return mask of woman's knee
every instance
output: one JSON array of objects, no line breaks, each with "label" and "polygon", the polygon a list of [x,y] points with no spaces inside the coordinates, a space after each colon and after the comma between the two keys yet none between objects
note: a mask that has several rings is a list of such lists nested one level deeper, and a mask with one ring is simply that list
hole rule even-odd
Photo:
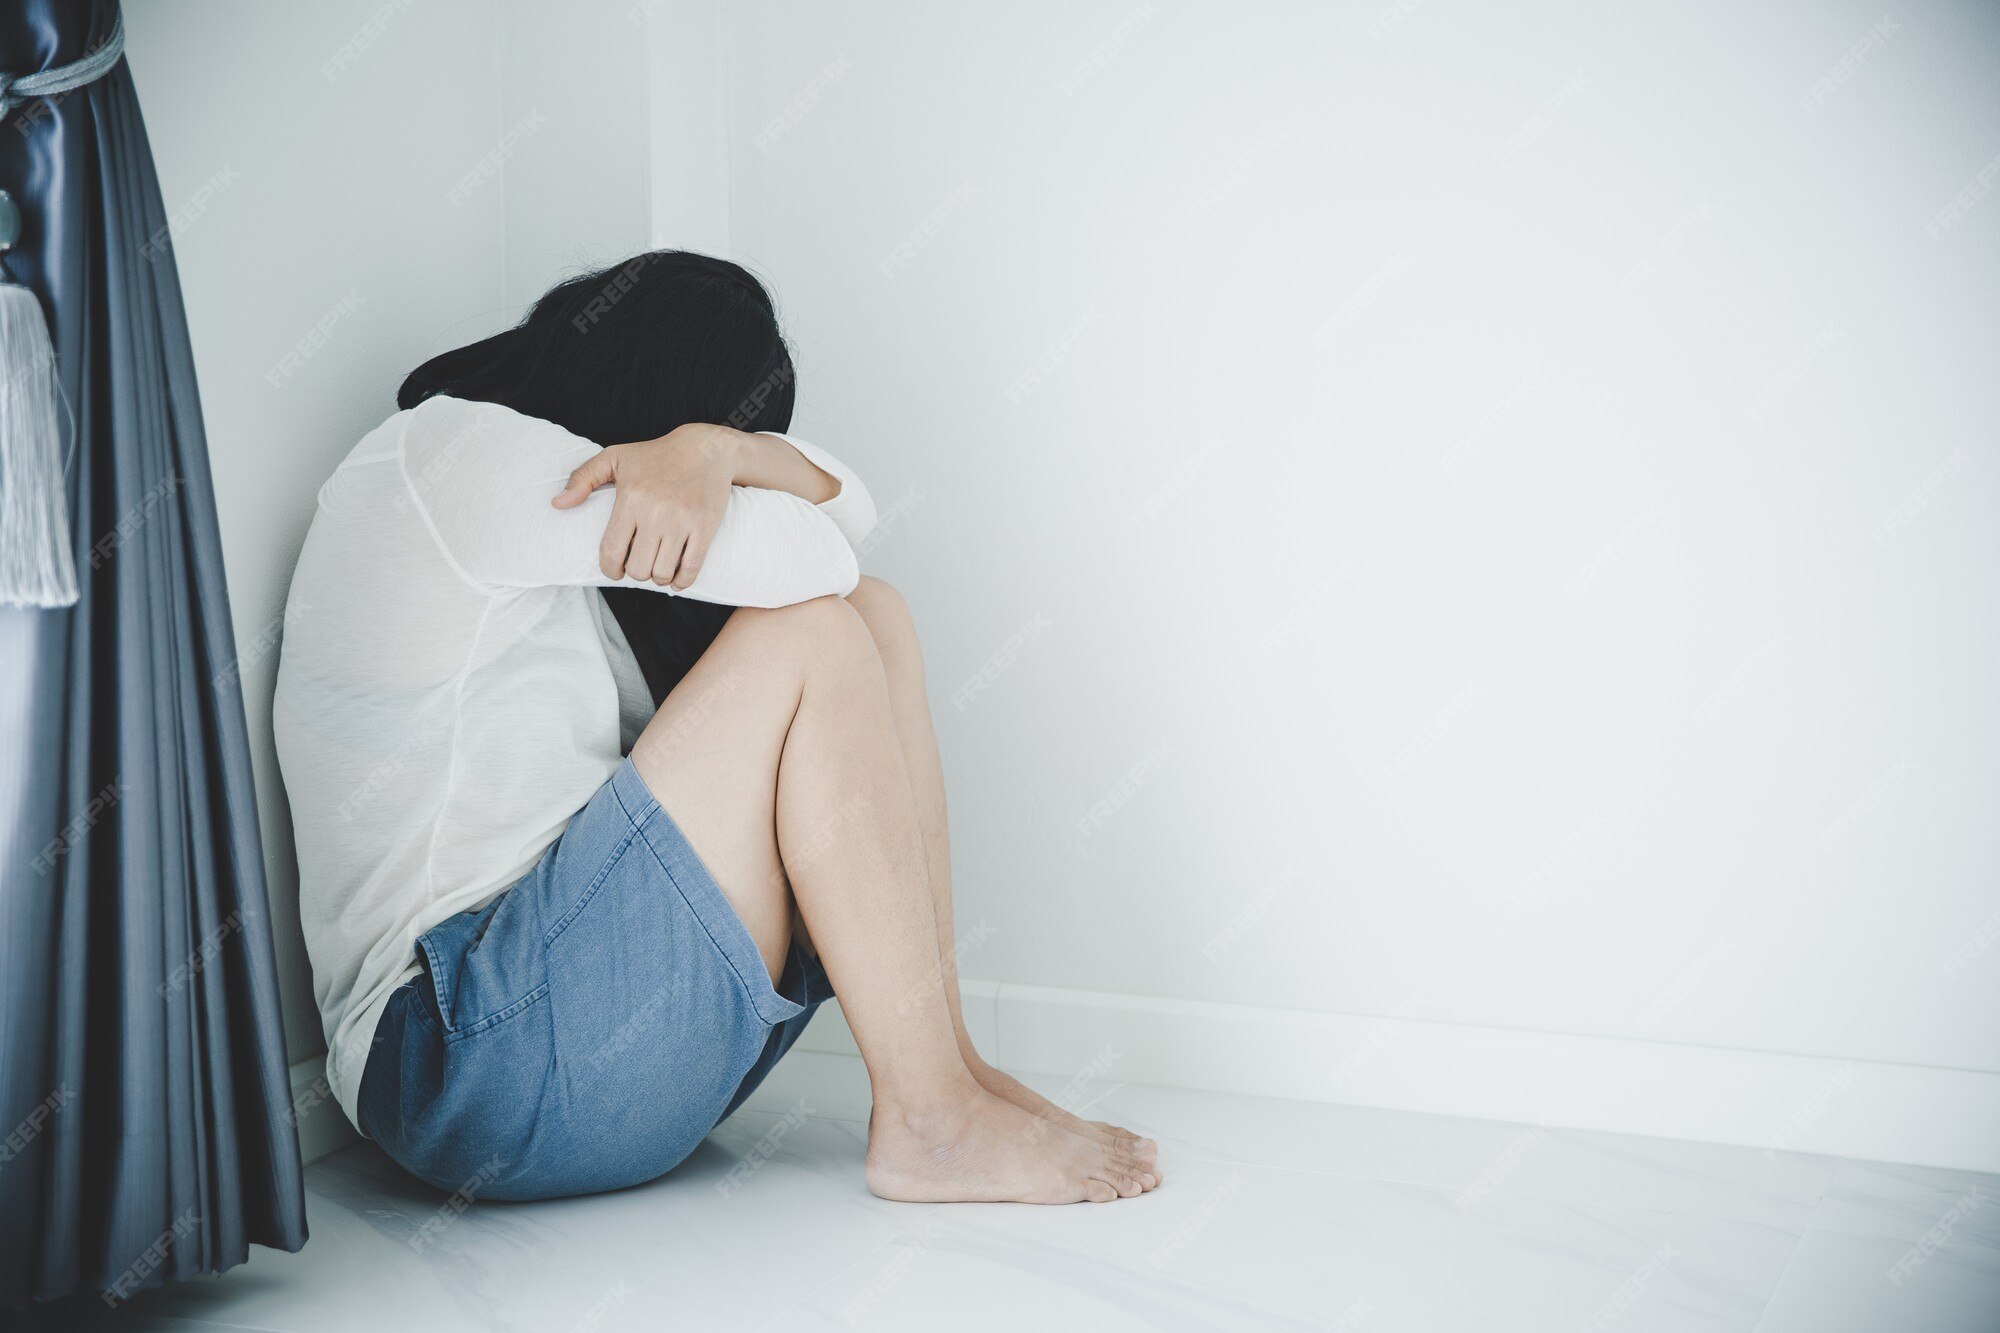
[{"label": "woman's knee", "polygon": [[841,597],[825,596],[782,607],[738,609],[729,624],[741,634],[759,641],[759,652],[778,652],[789,658],[810,664],[841,659],[864,648],[873,656],[872,639],[859,611]]},{"label": "woman's knee", "polygon": [[912,613],[899,591],[885,580],[864,575],[845,600],[859,615],[887,663],[891,665],[905,664],[921,670],[921,657]]},{"label": "woman's knee", "polygon": [[872,615],[909,617],[908,606],[899,591],[884,579],[863,574],[845,600],[866,618]]}]

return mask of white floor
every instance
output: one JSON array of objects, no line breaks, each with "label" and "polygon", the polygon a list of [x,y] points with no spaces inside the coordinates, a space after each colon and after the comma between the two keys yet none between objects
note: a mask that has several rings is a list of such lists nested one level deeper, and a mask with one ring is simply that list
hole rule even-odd
[{"label": "white floor", "polygon": [[476,1204],[462,1210],[403,1176],[368,1144],[338,1152],[308,1170],[311,1243],[296,1257],[263,1251],[226,1276],[149,1295],[114,1315],[74,1307],[33,1327],[177,1329],[581,1333],[628,1329],[1314,1329],[1358,1333],[1745,1330],[1767,1333],[1989,1333],[2000,1331],[2000,1177],[1840,1161],[1829,1158],[1136,1086],[1093,1087],[1094,1112],[1157,1136],[1170,1181],[1155,1195],[1105,1206],[900,1205],[873,1199],[861,1183],[867,1084],[854,1058],[795,1052],[748,1105],[668,1178],[619,1194],[541,1204]]}]

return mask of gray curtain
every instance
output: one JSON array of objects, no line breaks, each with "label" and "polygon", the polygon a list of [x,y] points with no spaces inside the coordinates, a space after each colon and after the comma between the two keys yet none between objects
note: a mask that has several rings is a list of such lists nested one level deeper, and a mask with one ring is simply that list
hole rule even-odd
[{"label": "gray curtain", "polygon": [[[148,1287],[241,1263],[251,1241],[294,1251],[305,1241],[302,1181],[283,1045],[251,769],[201,417],[166,213],[130,77],[123,62],[90,86],[18,109],[0,128],[0,182],[21,203],[28,225],[7,273],[42,297],[74,426],[69,478],[80,602],[61,611],[0,610],[0,1306],[107,1291],[114,1304]],[[0,69],[19,76],[74,61],[110,33],[116,0],[14,0],[0,7]]]}]

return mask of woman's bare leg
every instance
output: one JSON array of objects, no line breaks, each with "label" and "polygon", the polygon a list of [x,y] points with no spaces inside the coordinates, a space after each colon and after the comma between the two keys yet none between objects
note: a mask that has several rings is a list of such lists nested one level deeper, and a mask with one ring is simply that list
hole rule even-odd
[{"label": "woman's bare leg", "polygon": [[936,918],[912,790],[896,736],[882,660],[856,610],[831,597],[782,610],[740,610],[660,709],[632,752],[636,769],[700,854],[748,928],[774,977],[787,951],[794,905],[803,917],[866,1063],[874,1095],[867,1168],[869,1187],[888,1197],[915,1200],[1103,1201],[1142,1192],[1153,1180],[1150,1151],[1061,1131],[981,1087],[963,1059],[942,980]]},{"label": "woman's bare leg", "polygon": [[1081,1118],[987,1063],[974,1048],[961,1013],[953,907],[949,826],[943,772],[925,686],[924,665],[913,619],[901,595],[885,581],[865,576],[846,600],[861,614],[882,659],[896,731],[914,799],[938,931],[943,985],[962,1058],[983,1088],[1074,1132],[1136,1140],[1128,1129]]}]

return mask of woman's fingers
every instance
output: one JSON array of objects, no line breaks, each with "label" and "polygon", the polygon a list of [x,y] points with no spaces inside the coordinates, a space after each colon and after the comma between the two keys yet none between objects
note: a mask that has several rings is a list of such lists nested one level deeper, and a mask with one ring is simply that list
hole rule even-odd
[{"label": "woman's fingers", "polygon": [[637,492],[620,489],[600,544],[600,567],[608,579],[646,579],[665,589],[685,590],[697,579],[722,516],[692,510],[680,500],[649,500]]},{"label": "woman's fingers", "polygon": [[678,569],[671,581],[671,586],[677,590],[686,590],[697,578],[706,556],[709,544],[712,539],[713,531],[703,532],[697,529],[689,535],[685,548],[681,554]]},{"label": "woman's fingers", "polygon": [[608,579],[617,580],[626,577],[629,553],[633,550],[638,526],[628,507],[622,503],[615,504],[600,542],[600,570]]},{"label": "woman's fingers", "polygon": [[564,490],[551,501],[555,508],[566,509],[579,504],[598,488],[612,483],[615,479],[615,450],[618,446],[602,449],[588,461],[573,471],[567,480]]},{"label": "woman's fingers", "polygon": [[642,529],[634,540],[634,555],[627,568],[627,579],[659,581],[662,564],[671,565],[672,557],[660,544]]},{"label": "woman's fingers", "polygon": [[685,534],[673,534],[662,541],[652,574],[652,581],[661,587],[680,586],[676,582],[676,572],[683,559],[687,539]]}]

